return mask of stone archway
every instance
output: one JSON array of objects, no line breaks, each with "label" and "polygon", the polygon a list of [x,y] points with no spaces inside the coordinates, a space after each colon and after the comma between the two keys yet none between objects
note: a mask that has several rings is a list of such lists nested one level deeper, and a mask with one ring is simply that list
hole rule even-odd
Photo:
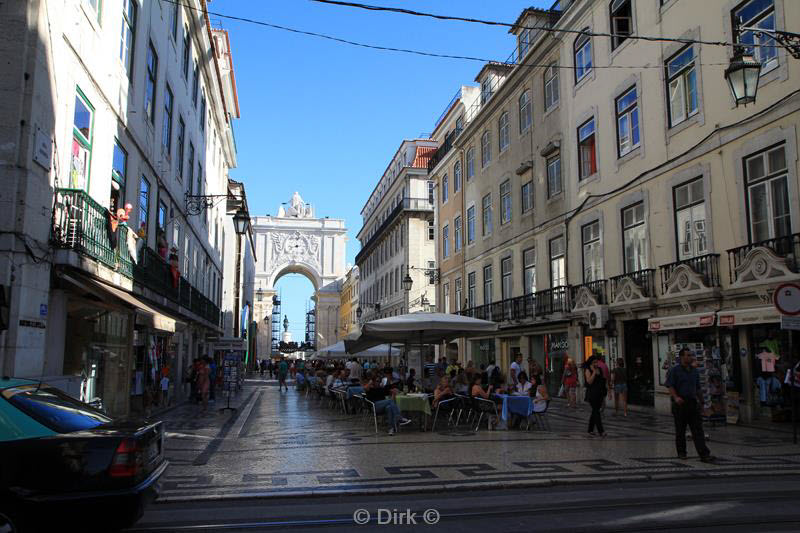
[{"label": "stone archway", "polygon": [[[256,216],[251,221],[256,247],[257,258],[254,289],[256,293],[254,308],[255,319],[266,327],[259,327],[258,352],[262,357],[270,352],[272,339],[270,323],[273,297],[276,293],[275,286],[279,278],[288,273],[299,273],[308,278],[314,287],[314,296],[316,316],[316,346],[322,347],[336,342],[341,280],[346,273],[346,227],[343,219],[315,218],[313,207],[303,201],[296,191],[289,202],[280,206],[276,216]],[[258,297],[260,288],[262,297]]]}]

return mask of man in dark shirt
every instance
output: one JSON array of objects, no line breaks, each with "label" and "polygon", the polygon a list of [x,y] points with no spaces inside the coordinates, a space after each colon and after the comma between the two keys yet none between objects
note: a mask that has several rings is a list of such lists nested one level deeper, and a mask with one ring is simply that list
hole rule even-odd
[{"label": "man in dark shirt", "polygon": [[672,400],[672,412],[675,420],[677,453],[679,458],[687,459],[686,440],[686,430],[687,424],[691,431],[694,444],[702,462],[712,462],[714,458],[706,445],[700,413],[700,404],[702,400],[700,392],[700,377],[697,368],[692,366],[692,356],[690,350],[684,348],[679,352],[680,362],[669,371],[665,384],[669,389]]},{"label": "man in dark shirt", "polygon": [[[399,409],[394,400],[394,398],[397,393],[397,388],[390,383],[384,386],[381,385],[377,378],[374,374],[369,378],[364,387],[366,398],[374,404],[376,416],[385,412],[389,426],[388,435],[395,435],[398,425],[405,425],[412,421],[402,417]],[[386,397],[391,395],[391,399]]]}]

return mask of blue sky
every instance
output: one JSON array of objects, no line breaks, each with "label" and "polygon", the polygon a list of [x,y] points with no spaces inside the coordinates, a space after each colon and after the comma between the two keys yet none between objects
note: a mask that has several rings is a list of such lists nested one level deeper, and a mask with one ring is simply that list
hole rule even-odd
[{"label": "blue sky", "polygon": [[[355,237],[361,225],[360,210],[402,140],[431,131],[438,116],[461,84],[471,84],[483,63],[371,50],[242,22],[211,16],[212,22],[218,21],[229,31],[242,116],[235,124],[239,166],[231,172],[234,179],[244,181],[252,215],[271,214],[296,191],[315,207],[317,216],[346,219],[349,238],[346,258],[351,264],[360,247]],[[353,9],[300,0],[216,0],[208,5],[211,11],[377,45],[505,60],[515,48],[514,38],[504,28]],[[531,0],[478,0],[440,1],[376,0],[375,4],[476,18],[514,22],[524,7],[548,7],[553,1]],[[278,284],[295,339],[303,332],[305,307],[313,286],[301,276],[284,276]]]}]

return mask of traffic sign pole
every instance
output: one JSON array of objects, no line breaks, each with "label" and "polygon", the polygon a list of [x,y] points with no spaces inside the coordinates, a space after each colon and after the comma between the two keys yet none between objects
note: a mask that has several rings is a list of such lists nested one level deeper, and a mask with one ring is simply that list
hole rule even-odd
[{"label": "traffic sign pole", "polygon": [[788,320],[787,317],[797,317],[800,313],[800,286],[796,283],[785,283],[778,286],[775,290],[773,301],[775,307],[782,315],[781,327],[788,331],[789,339],[789,354],[790,364],[789,368],[790,376],[789,382],[790,386],[791,412],[793,431],[793,443],[798,444],[798,414],[797,409],[798,399],[797,397],[798,391],[795,383],[798,363],[796,359],[793,347],[793,338],[796,325],[793,320]]}]

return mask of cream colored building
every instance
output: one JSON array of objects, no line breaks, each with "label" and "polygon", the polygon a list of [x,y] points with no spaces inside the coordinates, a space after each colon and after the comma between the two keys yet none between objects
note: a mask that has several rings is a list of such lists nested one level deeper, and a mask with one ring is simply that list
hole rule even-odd
[{"label": "cream colored building", "polygon": [[[535,359],[548,370],[550,388],[557,391],[566,354],[580,361],[593,351],[604,353],[613,369],[617,357],[625,361],[631,403],[669,411],[669,399],[663,383],[678,347],[689,346],[701,359],[705,386],[704,411],[709,418],[768,419],[780,409],[759,400],[758,377],[782,379],[789,353],[788,338],[770,301],[779,283],[798,279],[800,244],[797,141],[800,63],[779,47],[760,46],[755,53],[763,65],[756,104],[736,108],[723,74],[732,54],[731,47],[628,39],[625,32],[717,41],[751,38],[733,33],[732,20],[740,18],[745,26],[784,29],[789,21],[800,20],[800,4],[785,0],[706,3],[654,0],[650,2],[612,1],[560,2],[561,12],[524,11],[514,31],[520,65],[487,65],[477,77],[484,97],[475,113],[466,112],[452,151],[476,149],[475,177],[464,181],[462,206],[478,206],[491,193],[492,234],[483,235],[478,207],[474,241],[462,230],[461,267],[443,265],[441,297],[449,290],[450,310],[455,310],[455,282],[460,276],[469,314],[498,321],[502,330],[496,337],[461,344],[462,358],[476,362],[495,356],[505,372],[514,352]],[[563,29],[610,33],[614,23],[617,38],[524,30],[524,26],[552,24]],[[441,158],[429,175],[441,186],[452,159]],[[531,128],[526,129],[525,90],[531,95]],[[490,146],[490,160],[480,158],[482,146]],[[772,360],[764,351],[780,356],[772,374]],[[453,223],[440,216],[439,228]]]},{"label": "cream colored building", "polygon": [[356,311],[358,307],[360,282],[359,270],[357,266],[353,266],[348,271],[342,282],[341,289],[341,299],[339,309],[339,321],[337,329],[338,340],[342,340],[349,335],[357,333],[359,329]]}]

